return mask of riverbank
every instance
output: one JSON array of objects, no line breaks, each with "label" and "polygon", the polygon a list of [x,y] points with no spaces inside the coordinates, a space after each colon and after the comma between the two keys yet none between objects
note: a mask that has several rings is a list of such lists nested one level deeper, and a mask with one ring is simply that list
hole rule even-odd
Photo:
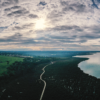
[{"label": "riverbank", "polygon": [[78,65],[78,66],[82,71],[83,69],[83,72],[95,77],[99,79],[100,79],[100,53],[96,53],[92,55],[76,56],[74,57],[83,58],[90,58],[88,60],[80,62]]}]

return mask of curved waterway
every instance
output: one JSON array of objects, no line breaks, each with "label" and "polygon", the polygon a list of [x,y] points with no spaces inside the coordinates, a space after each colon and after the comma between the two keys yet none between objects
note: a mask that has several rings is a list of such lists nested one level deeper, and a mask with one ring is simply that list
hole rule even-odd
[{"label": "curved waterway", "polygon": [[92,55],[88,55],[76,56],[73,57],[87,58],[90,58],[88,60],[80,62],[78,65],[78,66],[82,71],[83,69],[83,72],[88,74],[97,78],[100,78],[100,53],[96,53]]}]

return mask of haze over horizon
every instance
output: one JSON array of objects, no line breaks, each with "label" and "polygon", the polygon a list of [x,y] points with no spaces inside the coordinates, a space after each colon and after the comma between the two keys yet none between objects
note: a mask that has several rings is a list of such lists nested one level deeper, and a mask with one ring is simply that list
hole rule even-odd
[{"label": "haze over horizon", "polygon": [[34,50],[49,50],[53,51],[57,50],[68,51],[94,51],[99,51],[100,49],[100,16],[99,18],[100,12],[100,0],[0,0],[0,50],[21,50],[25,51]]}]

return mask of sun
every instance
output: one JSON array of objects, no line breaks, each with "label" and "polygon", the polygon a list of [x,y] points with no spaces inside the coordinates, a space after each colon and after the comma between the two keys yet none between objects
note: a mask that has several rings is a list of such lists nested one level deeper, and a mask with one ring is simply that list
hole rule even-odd
[{"label": "sun", "polygon": [[40,19],[36,21],[35,26],[35,30],[40,30],[43,29],[41,30],[45,29],[46,25],[45,24],[45,19]]}]

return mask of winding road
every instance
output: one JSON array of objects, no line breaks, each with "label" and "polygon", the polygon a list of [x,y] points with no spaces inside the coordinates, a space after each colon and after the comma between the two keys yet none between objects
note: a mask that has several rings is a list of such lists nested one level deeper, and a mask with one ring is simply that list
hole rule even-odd
[{"label": "winding road", "polygon": [[42,70],[43,70],[43,72],[40,76],[40,80],[44,82],[44,87],[41,94],[40,100],[42,100],[44,92],[46,87],[46,83],[45,80],[42,79],[42,77],[45,72],[45,70],[44,69],[49,65],[53,64],[53,62],[50,62],[52,63],[45,66],[44,67]]}]

